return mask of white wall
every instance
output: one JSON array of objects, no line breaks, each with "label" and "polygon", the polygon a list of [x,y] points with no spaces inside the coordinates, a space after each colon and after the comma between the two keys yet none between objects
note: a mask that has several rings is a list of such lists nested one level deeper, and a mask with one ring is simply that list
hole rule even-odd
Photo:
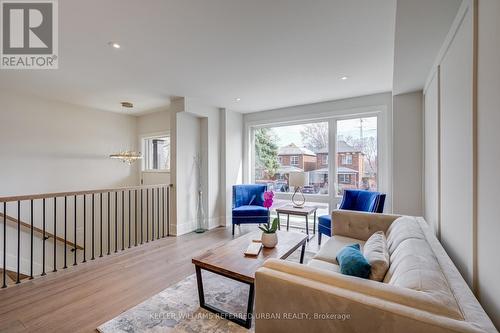
[{"label": "white wall", "polygon": [[163,110],[159,110],[155,112],[142,115],[137,117],[137,130],[139,135],[152,134],[166,131],[170,129],[171,116],[171,112],[169,108]]},{"label": "white wall", "polygon": [[[439,168],[437,176],[440,180],[438,213],[441,230],[441,241],[497,328],[500,328],[500,285],[497,280],[500,275],[500,261],[495,259],[498,248],[498,236],[500,232],[498,194],[499,180],[496,176],[500,162],[499,130],[500,126],[500,61],[500,27],[497,20],[500,15],[500,3],[496,0],[464,0],[453,26],[444,44],[426,86],[426,134],[429,127],[435,136],[436,131],[439,137],[428,141],[429,145],[440,141],[440,147],[426,147],[424,160],[432,162],[431,168],[437,164]],[[425,172],[425,184],[431,184],[436,174]],[[436,119],[436,108],[440,118]],[[435,161],[437,150],[439,159]],[[474,60],[476,54],[477,69]]]},{"label": "white wall", "polygon": [[241,184],[243,180],[243,115],[240,113],[225,109],[222,112],[222,125],[223,132],[222,149],[223,163],[221,171],[222,179],[222,183],[221,187],[225,192],[225,200],[223,201],[222,212],[226,212],[224,214],[225,221],[224,225],[229,226],[231,225],[232,208],[232,185]]},{"label": "white wall", "polygon": [[199,118],[191,114],[184,112],[180,112],[176,114],[176,131],[181,136],[177,136],[176,149],[178,153],[175,160],[176,166],[175,188],[176,198],[176,216],[172,228],[172,234],[179,235],[193,231],[197,226],[198,175],[198,171],[193,158],[201,153],[201,123]]},{"label": "white wall", "polygon": [[[185,111],[203,119],[202,122],[203,128],[201,140],[201,148],[204,164],[205,162],[205,171],[203,179],[204,185],[203,189],[206,201],[205,212],[208,222],[209,229],[225,224],[221,216],[223,216],[222,203],[224,196],[221,187],[221,179],[220,168],[222,167],[221,152],[221,141],[222,135],[220,109],[212,106],[206,105],[194,99],[186,98]],[[190,135],[187,132],[182,135]]]},{"label": "white wall", "polygon": [[424,176],[423,197],[423,215],[425,219],[434,230],[435,234],[440,238],[440,207],[439,172],[440,168],[439,161],[439,72],[437,69],[431,76],[429,83],[425,90],[424,97],[424,128],[423,132],[424,144],[424,168],[423,172]]},{"label": "white wall", "polygon": [[417,216],[422,216],[422,120],[423,108],[422,104],[423,96],[421,91],[393,96],[393,176],[393,213]]},{"label": "white wall", "polygon": [[[95,110],[43,99],[38,97],[4,91],[0,93],[1,108],[0,113],[0,196],[99,189],[138,185],[138,170],[137,165],[130,166],[119,161],[110,159],[109,154],[124,150],[137,150],[137,117]],[[17,230],[9,225],[7,229],[7,267],[15,271],[16,265]],[[21,235],[21,272],[29,273],[29,233],[22,230]],[[37,237],[34,242],[34,264],[35,274],[41,274],[41,238]],[[73,217],[73,197],[68,197],[68,240],[73,241],[74,226]],[[57,234],[62,237],[64,220],[63,198],[59,198],[57,206]],[[81,223],[83,214],[82,197],[78,197],[78,244],[83,244],[83,227]],[[42,203],[38,199],[34,204],[34,226],[42,228]],[[46,205],[47,232],[53,233],[53,200],[49,200]],[[21,208],[21,220],[29,223],[29,202],[23,202]],[[52,269],[52,240],[47,240],[47,270]],[[63,266],[63,246],[58,242],[57,249],[58,268]],[[13,203],[7,206],[8,215],[17,217],[17,206]],[[73,254],[67,249],[68,263],[72,264]],[[87,213],[90,217],[90,197],[87,197]],[[90,220],[87,226],[87,235],[90,235]],[[87,243],[90,259],[90,236]],[[111,212],[111,220],[115,221],[114,212]],[[121,220],[121,210],[116,219]],[[102,237],[107,238],[105,228]],[[104,205],[104,216],[108,215]],[[96,237],[100,236],[96,227]],[[115,245],[112,237],[111,246]]]},{"label": "white wall", "polygon": [[500,263],[498,259],[500,227],[500,209],[498,189],[500,188],[500,180],[498,173],[500,162],[500,59],[500,26],[497,21],[500,16],[500,0],[479,0],[478,16],[478,74],[477,119],[478,123],[477,140],[478,145],[477,149],[478,177],[477,192],[478,212],[477,219],[478,295],[483,306],[499,330],[500,328],[500,285],[499,281],[500,271]]},{"label": "white wall", "polygon": [[[225,198],[221,188],[221,170],[222,164],[221,154],[222,150],[221,145],[222,135],[220,109],[210,106],[193,99],[184,98],[176,103],[179,105],[175,107],[171,114],[174,119],[171,129],[173,165],[171,169],[171,182],[175,185],[174,193],[177,206],[173,213],[174,226],[172,232],[178,235],[192,231],[197,228],[196,217],[197,188],[193,189],[194,167],[193,159],[196,154],[200,154],[202,158],[202,188],[204,199],[204,211],[208,224],[208,228],[213,228],[224,224],[223,214],[223,202]],[[192,199],[195,194],[196,200]]]},{"label": "white wall", "polygon": [[473,67],[472,10],[468,10],[440,64],[440,116],[441,188],[441,242],[467,282],[472,286],[473,280],[474,233],[473,229],[474,219],[473,211],[474,207],[473,192],[474,173],[473,168],[473,79]]},{"label": "white wall", "polygon": [[138,184],[137,165],[131,166],[108,158],[109,154],[115,153],[121,150],[137,150],[137,128],[135,117],[79,107],[73,105],[45,100],[36,97],[5,92],[0,92],[1,107],[0,114],[0,179],[0,195],[25,194],[117,187]]}]

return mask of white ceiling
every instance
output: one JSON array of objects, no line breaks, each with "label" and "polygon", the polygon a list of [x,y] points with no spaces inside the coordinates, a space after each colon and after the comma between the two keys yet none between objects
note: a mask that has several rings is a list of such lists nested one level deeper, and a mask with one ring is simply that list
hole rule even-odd
[{"label": "white ceiling", "polygon": [[[201,0],[84,0],[59,0],[59,70],[0,71],[0,88],[19,90],[53,99],[110,111],[139,113],[167,105],[171,96],[187,96],[203,100],[212,105],[247,112],[388,91],[392,90],[394,50],[395,0]],[[135,111],[122,111],[120,101],[132,101],[135,105]],[[109,41],[118,41],[122,47],[118,51],[107,45]],[[345,81],[338,79],[345,75],[350,78]]]},{"label": "white ceiling", "polygon": [[425,82],[435,60],[456,15],[462,0],[397,0],[395,38],[393,94],[400,94],[423,89]]}]

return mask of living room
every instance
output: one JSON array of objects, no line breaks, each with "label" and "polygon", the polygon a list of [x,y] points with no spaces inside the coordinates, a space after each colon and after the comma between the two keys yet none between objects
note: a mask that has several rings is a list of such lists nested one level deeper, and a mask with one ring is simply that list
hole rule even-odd
[{"label": "living room", "polygon": [[287,331],[396,332],[496,332],[500,326],[499,284],[500,262],[494,258],[500,229],[496,171],[500,156],[498,142],[500,72],[499,5],[498,0],[268,1],[110,1],[2,0],[0,82],[0,332],[283,332]]}]

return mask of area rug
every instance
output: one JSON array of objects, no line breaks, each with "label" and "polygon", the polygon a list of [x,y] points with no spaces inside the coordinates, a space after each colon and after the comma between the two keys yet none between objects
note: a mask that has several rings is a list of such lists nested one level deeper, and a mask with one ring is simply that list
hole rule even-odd
[{"label": "area rug", "polygon": [[[160,332],[184,332],[188,333],[201,332],[254,332],[253,327],[249,330],[199,307],[199,302],[196,278],[193,274],[140,304],[130,309],[113,319],[98,327],[98,331],[104,333],[143,332],[153,333]],[[231,313],[246,313],[249,286],[202,270],[206,302]],[[300,249],[291,255],[287,260],[299,262],[300,254]],[[304,258],[305,264],[315,254],[307,251]]]}]

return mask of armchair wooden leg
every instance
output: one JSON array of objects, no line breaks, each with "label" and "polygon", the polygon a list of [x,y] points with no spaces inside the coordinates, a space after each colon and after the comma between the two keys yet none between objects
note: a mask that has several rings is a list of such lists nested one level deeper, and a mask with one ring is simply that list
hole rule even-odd
[{"label": "armchair wooden leg", "polygon": [[318,232],[318,246],[322,245],[321,244],[321,241],[322,233]]},{"label": "armchair wooden leg", "polygon": [[232,227],[232,236],[234,236],[235,229],[235,225],[233,222]]}]

